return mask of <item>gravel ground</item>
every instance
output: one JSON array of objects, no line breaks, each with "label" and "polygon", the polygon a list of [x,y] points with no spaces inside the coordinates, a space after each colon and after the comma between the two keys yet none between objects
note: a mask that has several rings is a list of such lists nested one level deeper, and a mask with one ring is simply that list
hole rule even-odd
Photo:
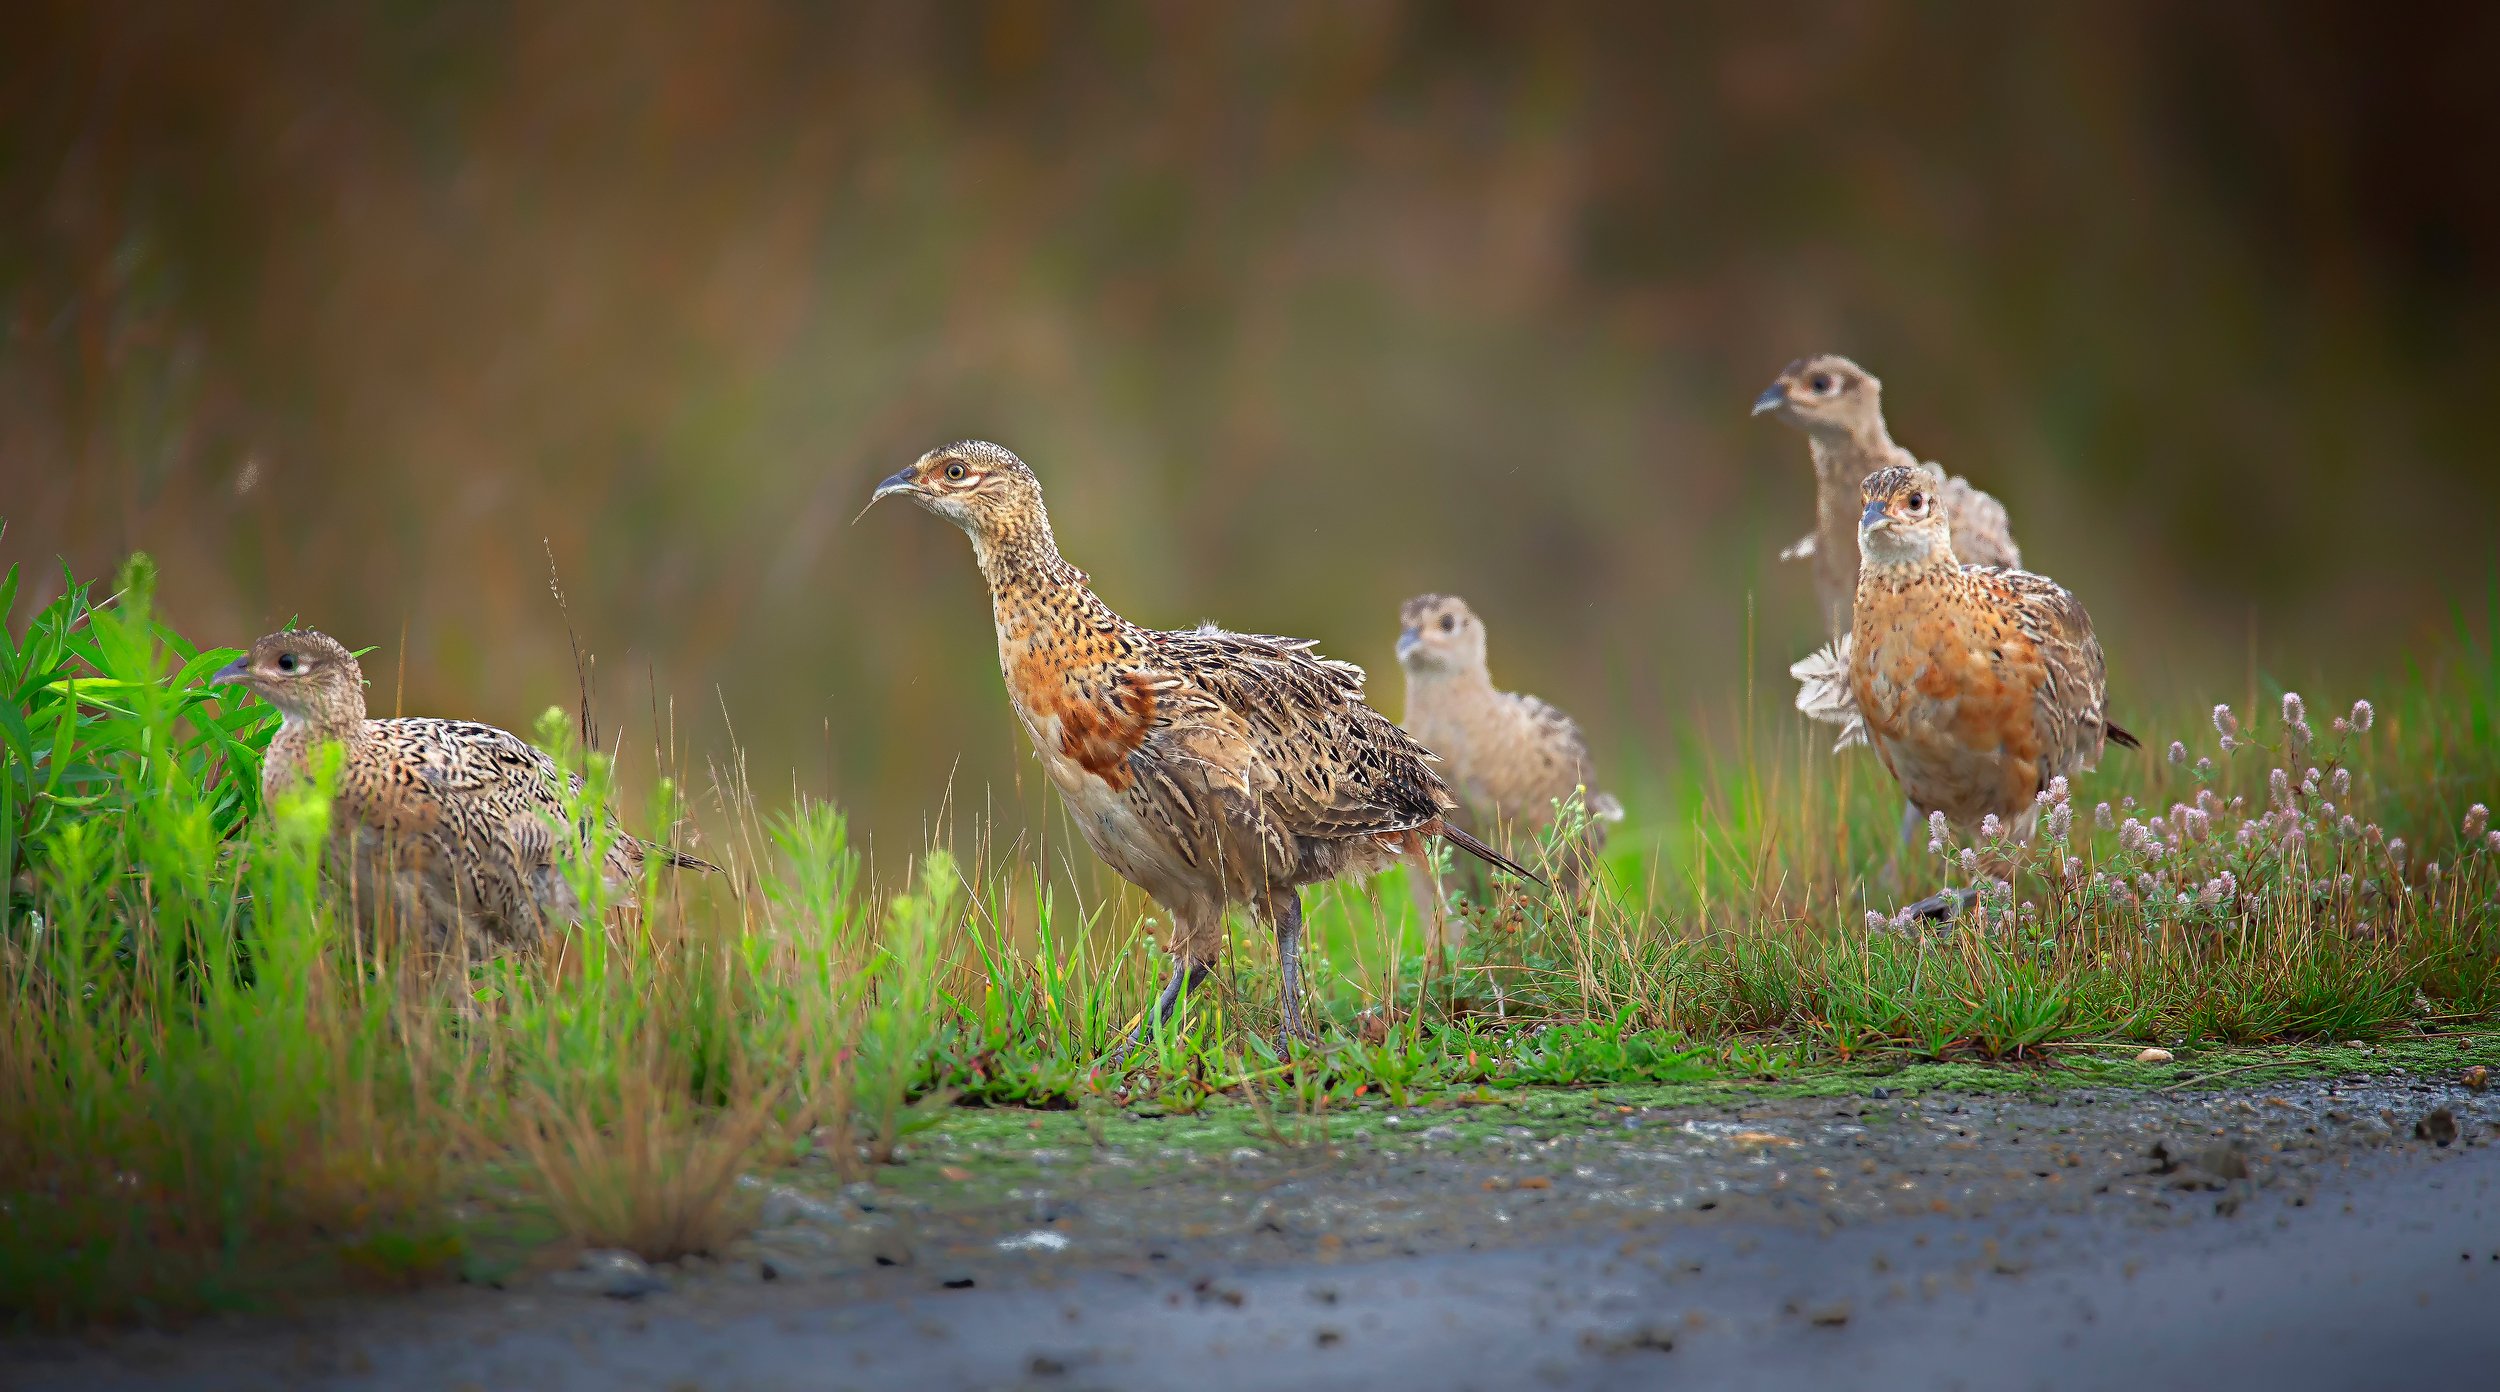
[{"label": "gravel ground", "polygon": [[1669,1378],[1714,1386],[2130,1387],[2253,1378],[2272,1389],[2488,1383],[2499,1374],[2500,1092],[2473,1093],[2452,1079],[2398,1076],[2171,1094],[2114,1088],[2053,1094],[1887,1093],[1677,1108],[1603,1104],[1513,1125],[1504,1109],[1369,1114],[1322,1145],[1239,1146],[1217,1155],[1167,1145],[1156,1123],[1098,1122],[1090,1145],[935,1144],[909,1169],[939,1177],[933,1186],[777,1187],[762,1197],[759,1229],[720,1260],[652,1269],[610,1254],[480,1287],[86,1344],[0,1345],[11,1388],[496,1388],[1065,1387],[1604,1386]]}]

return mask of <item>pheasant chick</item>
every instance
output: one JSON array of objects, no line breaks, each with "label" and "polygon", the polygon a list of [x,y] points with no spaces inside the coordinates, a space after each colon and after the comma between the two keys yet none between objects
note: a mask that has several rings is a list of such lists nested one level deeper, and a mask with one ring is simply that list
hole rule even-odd
[{"label": "pheasant chick", "polygon": [[1580,869],[1604,846],[1607,825],[1623,818],[1620,802],[1596,788],[1592,761],[1582,732],[1569,716],[1536,696],[1497,689],[1488,674],[1486,626],[1462,598],[1427,593],[1409,600],[1401,609],[1397,655],[1406,679],[1405,730],[1439,757],[1469,827],[1507,853],[1543,834],[1557,820],[1558,804],[1578,793],[1588,815],[1574,869]]},{"label": "pheasant chick", "polygon": [[[329,873],[343,886],[355,918],[372,932],[409,933],[431,954],[458,952],[475,959],[533,945],[550,930],[578,920],[583,907],[558,865],[559,838],[567,824],[563,792],[579,792],[580,777],[564,774],[550,756],[501,729],[477,723],[429,718],[368,719],[360,665],[344,646],[317,630],[290,630],[263,636],[242,656],[213,675],[212,684],[239,684],[278,708],[283,719],[266,752],[262,772],[263,797],[271,800],[309,777],[313,755],[324,744],[337,743],[345,757],[333,807]],[[647,858],[706,872],[716,866],[619,834],[602,861],[602,879],[628,903]]]},{"label": "pheasant chick", "polygon": [[[1850,649],[1850,687],[1870,744],[1919,817],[1938,812],[1967,837],[1993,815],[2016,839],[2028,839],[2038,812],[2037,796],[2056,779],[2094,769],[2108,740],[2133,749],[2138,741],[2105,717],[2105,660],[2083,605],[2055,582],[2031,572],[1960,564],[1938,496],[1939,478],[1923,466],[1881,469],[1864,483],[1859,542],[1862,555]],[[1912,911],[1928,916],[1950,913],[1972,897],[1967,888],[1921,901]]]}]

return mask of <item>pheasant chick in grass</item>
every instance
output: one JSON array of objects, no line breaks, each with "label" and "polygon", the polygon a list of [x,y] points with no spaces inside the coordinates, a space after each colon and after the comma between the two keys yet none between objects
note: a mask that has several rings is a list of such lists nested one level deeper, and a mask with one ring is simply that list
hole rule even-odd
[{"label": "pheasant chick in grass", "polygon": [[[2135,749],[2137,739],[2107,720],[2105,659],[2082,603],[2055,582],[2027,571],[1960,564],[1938,496],[1939,477],[1916,466],[1881,469],[1864,483],[1859,542],[1862,555],[1850,649],[1849,683],[1871,747],[1901,788],[1916,816],[1938,813],[1969,837],[1992,815],[2018,839],[2028,839],[2037,815],[2037,797],[2055,780],[2093,769],[2108,741]],[[1923,916],[1948,915],[1969,902],[1973,892],[1964,888],[1924,899],[1911,910]]]},{"label": "pheasant chick in grass", "polygon": [[[1580,875],[1604,845],[1607,825],[1622,820],[1623,810],[1613,795],[1598,790],[1592,761],[1582,732],[1568,715],[1536,696],[1500,690],[1489,677],[1486,626],[1461,597],[1428,593],[1409,600],[1401,609],[1397,655],[1406,680],[1405,730],[1441,760],[1443,773],[1460,801],[1463,823],[1491,844],[1516,857],[1554,824],[1561,804],[1577,794],[1588,817],[1566,869]],[[1448,922],[1435,903],[1431,922]]]},{"label": "pheasant chick in grass", "polygon": [[[342,777],[330,811],[333,831],[328,867],[366,929],[409,934],[429,952],[483,957],[533,945],[550,930],[578,920],[584,909],[558,863],[563,837],[572,836],[564,799],[582,785],[544,753],[506,731],[479,723],[429,718],[368,719],[360,666],[344,646],[317,630],[290,630],[263,636],[241,657],[213,675],[212,683],[240,685],[277,707],[283,719],[263,758],[264,798],[273,799],[310,776],[315,751],[332,742],[343,749]],[[703,872],[716,869],[707,863],[618,833],[601,861],[602,878],[623,902],[630,902],[647,859]]]},{"label": "pheasant chick in grass", "polygon": [[1283,1033],[1308,1038],[1300,1005],[1301,885],[1378,871],[1437,836],[1511,873],[1528,873],[1445,818],[1456,805],[1422,747],[1362,699],[1362,669],[1318,656],[1309,641],[1218,630],[1155,631],[1129,622],[1092,591],[1085,573],[1060,556],[1035,474],[1016,455],[993,443],[966,441],[933,450],[879,484],[870,501],[902,496],[965,531],[991,596],[1000,664],[1011,706],[1085,841],[1105,863],[1154,899],[1170,918],[1174,969],[1153,1011],[1160,1020],[1214,968],[1228,905],[1243,905],[1275,931],[1282,970]]}]

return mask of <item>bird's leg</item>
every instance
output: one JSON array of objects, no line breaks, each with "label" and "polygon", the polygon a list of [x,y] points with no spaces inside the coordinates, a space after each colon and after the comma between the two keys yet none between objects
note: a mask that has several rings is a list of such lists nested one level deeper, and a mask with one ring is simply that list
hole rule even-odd
[{"label": "bird's leg", "polygon": [[1149,1028],[1166,1024],[1175,1012],[1183,996],[1203,981],[1213,971],[1210,965],[1183,957],[1176,960],[1174,969],[1152,1010],[1129,1033],[1111,1055],[1109,1062],[1112,1069],[1119,1069],[1127,1055]]},{"label": "bird's leg", "polygon": [[1276,896],[1271,906],[1280,959],[1282,1019],[1280,1053],[1289,1053],[1292,1040],[1312,1042],[1315,1036],[1303,1018],[1301,1008],[1301,954],[1304,924],[1298,890],[1288,889]]},{"label": "bird's leg", "polygon": [[1916,843],[1923,821],[1916,804],[1905,799],[1899,838],[1886,860],[1880,882],[1887,893],[1899,893],[1905,874],[1904,867]]},{"label": "bird's leg", "polygon": [[1182,997],[1202,982],[1212,969],[1207,963],[1183,960],[1178,962],[1159,997],[1152,1016],[1153,1022],[1159,1025],[1167,1023],[1175,1012]]}]

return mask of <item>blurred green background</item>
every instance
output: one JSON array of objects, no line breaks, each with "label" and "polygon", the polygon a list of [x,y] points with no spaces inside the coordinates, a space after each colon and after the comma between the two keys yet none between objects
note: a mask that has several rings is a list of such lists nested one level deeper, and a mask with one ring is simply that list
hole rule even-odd
[{"label": "blurred green background", "polygon": [[936,520],[892,504],[851,525],[873,482],[932,444],[977,434],[1018,449],[1045,480],[1064,548],[1132,619],[1303,634],[1372,670],[1374,698],[1396,713],[1395,609],[1418,589],[1462,592],[1488,618],[1496,677],[1576,711],[1622,785],[1725,747],[1745,705],[1778,716],[1786,663],[1818,637],[1807,573],[1772,558],[1810,522],[1804,443],[1746,407],[1788,358],[1844,350],[1883,377],[1896,437],[2004,497],[2030,562],[2083,594],[2110,648],[2118,712],[2246,691],[2260,669],[2345,699],[2481,605],[2494,570],[2500,475],[2487,423],[2500,396],[2500,116],[2487,87],[2500,7],[2242,3],[1623,5],[1354,3],[1215,5],[276,4],[37,0],[13,8],[0,54],[0,557],[102,573],[134,546],[163,561],[169,616],[201,641],[240,643],[294,615],[364,646],[377,710],[464,714],[519,728],[575,693],[564,615],[548,591],[551,546],[581,644],[597,654],[601,719],[646,772],[656,706],[697,774],[739,742],[768,803],[795,787],[839,797],[890,851],[915,847],[946,792],[1016,828],[1046,806],[999,687],[986,608],[964,540]]}]

